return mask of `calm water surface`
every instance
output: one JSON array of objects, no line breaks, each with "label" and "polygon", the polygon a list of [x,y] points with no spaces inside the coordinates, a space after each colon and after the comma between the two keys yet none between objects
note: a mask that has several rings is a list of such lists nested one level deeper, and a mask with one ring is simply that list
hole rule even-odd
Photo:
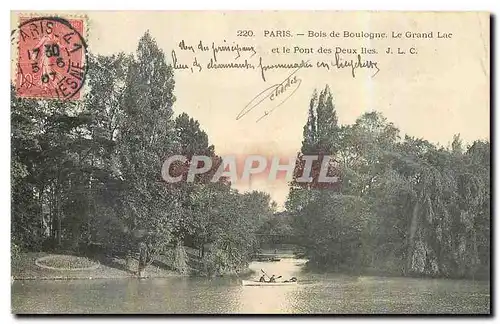
[{"label": "calm water surface", "polygon": [[270,274],[283,275],[284,279],[293,276],[299,277],[299,284],[294,286],[262,287],[241,286],[241,278],[174,278],[141,280],[133,279],[81,280],[65,281],[15,281],[12,286],[12,309],[14,313],[247,313],[375,313],[379,314],[394,313],[489,313],[490,303],[489,282],[457,280],[371,277],[358,277],[334,274],[318,274],[302,273],[303,260],[283,259],[279,262],[253,262],[250,267],[257,272],[250,278],[258,278],[261,267]]}]

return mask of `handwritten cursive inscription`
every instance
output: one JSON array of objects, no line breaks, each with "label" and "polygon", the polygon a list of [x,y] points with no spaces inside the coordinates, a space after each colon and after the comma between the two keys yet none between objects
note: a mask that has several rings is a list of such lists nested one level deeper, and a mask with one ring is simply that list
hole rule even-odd
[{"label": "handwritten cursive inscription", "polygon": [[[224,44],[220,45],[216,45],[213,41],[211,46],[212,50],[213,59],[216,63],[218,59],[218,54],[221,52],[235,52],[236,54],[235,60],[241,57],[241,52],[248,52],[253,53],[248,57],[251,58],[257,53],[254,47],[252,46],[246,46],[234,43],[230,45],[225,43],[227,42],[224,39]],[[199,47],[200,45],[203,49],[204,47],[201,41]]]},{"label": "handwritten cursive inscription", "polygon": [[192,71],[194,70],[188,66],[189,65],[179,63],[175,50],[172,50],[171,54],[172,58],[172,64],[174,69],[189,69]]},{"label": "handwritten cursive inscription", "polygon": [[[258,122],[267,116],[283,104],[297,91],[300,86],[302,81],[296,74],[303,66],[300,66],[292,72],[288,77],[279,84],[275,84],[263,90],[252,99],[239,113],[236,118],[236,121],[240,119],[265,101],[276,103],[272,109],[263,112],[263,114],[255,121]],[[308,61],[304,63],[308,63]]]},{"label": "handwritten cursive inscription", "polygon": [[360,54],[357,55],[355,60],[351,59],[352,60],[346,60],[340,57],[337,52],[335,55],[335,60],[331,62],[332,67],[336,67],[339,69],[347,68],[351,67],[351,74],[353,78],[357,77],[355,73],[356,69],[363,69],[361,68],[370,69],[374,69],[375,73],[371,77],[377,75],[380,70],[377,62],[369,60],[363,60]]},{"label": "handwritten cursive inscription", "polygon": [[[352,78],[356,78],[361,71],[366,71],[373,79],[381,70],[379,63],[373,60],[365,59],[362,52],[360,55],[355,49],[350,50],[346,56],[342,56],[343,53],[336,52],[324,59],[315,60],[311,61],[304,58],[299,58],[292,61],[281,61],[267,62],[268,58],[258,55],[257,48],[252,45],[242,44],[235,42],[230,43],[225,40],[221,43],[199,41],[197,46],[182,40],[178,46],[182,53],[193,53],[190,55],[181,55],[182,60],[173,49],[171,53],[172,65],[175,70],[191,71],[191,73],[199,73],[204,71],[211,72],[226,70],[245,70],[249,71],[253,70],[258,73],[263,81],[266,82],[267,74],[279,70],[292,70],[304,68],[306,69],[313,68],[330,71],[344,70],[349,72]],[[266,90],[272,90],[275,84]]]},{"label": "handwritten cursive inscription", "polygon": [[260,70],[263,81],[266,81],[265,74],[265,72],[269,70],[282,69],[298,69],[296,70],[303,68],[312,68],[313,66],[308,59],[307,61],[304,60],[299,61],[301,62],[285,63],[281,63],[273,64],[269,65],[263,64],[262,57],[259,58],[259,63],[258,67]]}]

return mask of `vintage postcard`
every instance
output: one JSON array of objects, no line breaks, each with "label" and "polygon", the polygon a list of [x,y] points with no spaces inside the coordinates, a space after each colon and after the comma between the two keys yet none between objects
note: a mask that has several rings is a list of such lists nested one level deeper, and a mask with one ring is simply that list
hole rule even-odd
[{"label": "vintage postcard", "polygon": [[490,314],[490,174],[490,14],[482,12],[209,11],[88,11],[74,12],[11,12],[11,269],[12,313],[22,314]]}]

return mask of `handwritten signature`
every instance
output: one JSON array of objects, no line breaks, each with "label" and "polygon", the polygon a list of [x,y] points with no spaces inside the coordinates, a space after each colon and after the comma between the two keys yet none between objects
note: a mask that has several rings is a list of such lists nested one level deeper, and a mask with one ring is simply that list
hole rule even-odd
[{"label": "handwritten signature", "polygon": [[296,92],[303,81],[295,74],[303,67],[301,66],[296,69],[285,79],[281,83],[272,85],[263,90],[252,99],[239,113],[236,118],[237,121],[249,113],[256,107],[262,104],[266,100],[270,100],[267,102],[280,102],[269,110],[264,111],[264,113],[255,121],[258,122],[267,116],[283,104]]}]

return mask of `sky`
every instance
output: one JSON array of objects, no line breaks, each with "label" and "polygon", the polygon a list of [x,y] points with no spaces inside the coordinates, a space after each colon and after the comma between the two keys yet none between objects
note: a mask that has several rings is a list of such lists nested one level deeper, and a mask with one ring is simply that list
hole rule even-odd
[{"label": "sky", "polygon": [[[330,86],[340,124],[351,124],[364,112],[379,111],[400,129],[401,133],[423,138],[447,146],[458,132],[466,144],[476,139],[489,139],[490,128],[489,73],[489,17],[486,13],[320,12],[144,12],[79,12],[87,17],[86,39],[91,52],[108,55],[122,51],[129,53],[135,52],[139,38],[148,30],[172,64],[172,50],[178,62],[192,67],[195,58],[202,67],[202,72],[180,69],[175,70],[175,114],[185,112],[199,121],[219,155],[245,155],[258,154],[270,157],[294,157],[301,146],[303,127],[306,121],[310,98],[314,90]],[[356,49],[359,55],[362,47],[376,50],[377,54],[363,55],[363,60],[375,61],[380,72],[373,76],[375,69],[357,69],[353,78],[351,68],[340,69],[331,65],[335,58],[334,53],[318,53],[319,47],[330,49]],[[314,67],[297,69],[271,69],[265,72],[265,82],[259,69],[210,69],[206,66],[214,59],[212,41],[215,47],[229,45],[240,47],[240,58],[236,51],[216,53],[218,63],[247,63],[257,66],[261,58],[264,65],[309,61]],[[269,181],[257,179],[250,182],[240,182],[235,187],[241,190],[265,190],[282,207],[289,189],[285,180]],[[262,91],[295,77],[296,83],[288,87],[276,102],[266,99],[245,116],[237,119],[238,114]],[[386,33],[387,37],[382,39],[330,37],[330,33],[336,32],[343,37],[345,31],[356,33]],[[433,38],[405,38],[406,33],[433,33]],[[357,55],[350,53],[339,53],[343,60],[357,59]],[[330,69],[315,68],[318,61],[330,63]],[[325,32],[328,37],[308,37],[310,32]],[[407,54],[385,54],[389,46],[394,53],[399,48]],[[178,47],[183,39],[185,46],[193,46],[195,52]],[[270,37],[286,31],[290,32],[290,37]],[[196,47],[201,41],[209,50],[201,51]],[[259,115],[276,108],[257,123]],[[402,39],[392,38],[393,33],[402,33]],[[288,47],[291,53],[283,53],[283,47]],[[452,38],[437,38],[438,32],[441,36],[448,35]],[[418,54],[408,54],[411,47]],[[11,24],[15,25],[16,13]],[[249,52],[242,48],[253,48]]]}]

